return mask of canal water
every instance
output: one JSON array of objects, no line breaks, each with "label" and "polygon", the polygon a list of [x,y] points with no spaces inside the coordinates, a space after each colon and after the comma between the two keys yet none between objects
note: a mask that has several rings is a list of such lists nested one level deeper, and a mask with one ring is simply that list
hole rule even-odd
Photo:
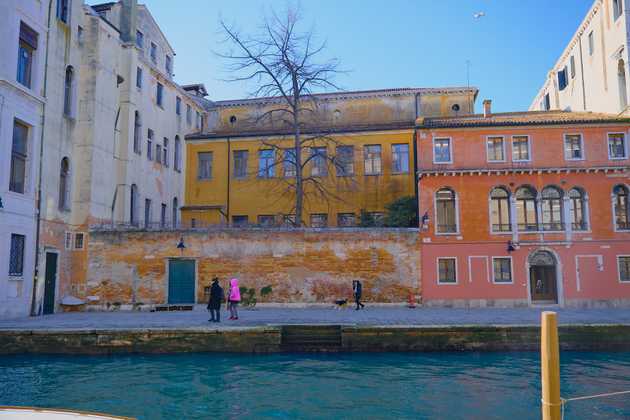
[{"label": "canal water", "polygon": [[[91,410],[146,419],[257,418],[281,419],[298,418],[339,418],[374,419],[383,418],[494,419],[539,419],[539,359],[537,353],[449,353],[403,354],[382,353],[378,354],[290,355],[226,355],[208,354],[89,356],[0,356],[0,405],[22,405]],[[561,355],[562,395],[569,397],[630,389],[630,353],[588,353],[566,352]],[[630,419],[630,397],[626,395],[611,398],[576,402],[567,405],[565,419]]]}]

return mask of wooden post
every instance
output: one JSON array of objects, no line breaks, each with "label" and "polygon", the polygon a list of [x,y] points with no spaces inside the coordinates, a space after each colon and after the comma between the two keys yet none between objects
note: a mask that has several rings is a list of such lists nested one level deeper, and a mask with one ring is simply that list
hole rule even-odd
[{"label": "wooden post", "polygon": [[542,392],[542,416],[543,420],[561,420],[560,380],[559,359],[559,345],[557,323],[557,316],[556,312],[546,311],[541,313],[541,370]]}]

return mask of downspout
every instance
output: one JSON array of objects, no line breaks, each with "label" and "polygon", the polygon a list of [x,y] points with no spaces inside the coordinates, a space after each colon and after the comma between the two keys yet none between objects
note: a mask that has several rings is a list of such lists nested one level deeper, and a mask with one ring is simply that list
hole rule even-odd
[{"label": "downspout", "polygon": [[[35,262],[31,304],[31,316],[39,315],[39,311],[36,311],[36,300],[37,282],[39,275],[40,233],[42,202],[42,179],[43,161],[44,139],[44,134],[46,102],[44,101],[42,105],[41,132],[40,137],[39,164],[38,177],[37,200],[36,239],[35,244]],[[49,0],[48,14],[47,19],[46,46],[46,50],[44,67],[43,88],[43,97],[47,100],[47,78],[48,72],[49,46],[49,42],[51,22],[52,6],[53,0]]]},{"label": "downspout", "polygon": [[587,110],[586,105],[586,95],[585,88],[584,67],[583,59],[582,40],[582,35],[580,35],[578,39],[579,39],[580,60],[581,74],[582,91],[583,101],[583,110],[585,111]]},{"label": "downspout", "polygon": [[[419,180],[417,176],[418,170],[417,144],[417,131],[416,121],[419,117],[418,96],[418,92],[415,95],[415,114],[414,112],[415,117],[413,122],[414,126],[412,144],[413,161],[414,191],[414,196],[417,203],[418,201],[418,193],[419,195],[418,186],[418,182]],[[418,212],[418,220],[420,219],[420,215]]]},{"label": "downspout", "polygon": [[226,211],[226,222],[229,227],[230,223],[230,162],[231,146],[230,137],[228,137],[227,140],[227,147],[228,145],[227,152],[227,190]]}]

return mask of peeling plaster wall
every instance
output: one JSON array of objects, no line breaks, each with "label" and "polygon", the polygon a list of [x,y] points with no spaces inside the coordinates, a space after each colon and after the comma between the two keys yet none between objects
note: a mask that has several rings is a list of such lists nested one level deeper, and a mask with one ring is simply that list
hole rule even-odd
[{"label": "peeling plaster wall", "polygon": [[[196,299],[198,303],[205,302],[204,288],[210,285],[212,277],[218,276],[224,286],[231,277],[238,277],[242,286],[256,289],[258,295],[262,287],[271,285],[273,289],[271,296],[258,302],[299,303],[319,303],[352,297],[352,280],[362,280],[365,300],[373,302],[406,302],[410,293],[420,294],[418,233],[415,229],[373,229],[273,231],[252,229],[235,231],[187,232],[90,232],[89,253],[86,292],[93,304],[104,305],[116,303],[127,304],[137,303],[150,304],[166,303],[168,284],[168,261],[172,258],[195,259],[197,275]],[[175,247],[182,236],[187,248],[182,253]]]}]

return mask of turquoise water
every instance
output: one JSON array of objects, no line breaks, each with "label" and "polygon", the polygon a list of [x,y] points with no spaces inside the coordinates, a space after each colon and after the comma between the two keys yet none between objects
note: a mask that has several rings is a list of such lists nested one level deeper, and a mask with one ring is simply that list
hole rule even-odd
[{"label": "turquoise water", "polygon": [[[539,418],[539,362],[537,353],[457,353],[401,354],[384,353],[378,354],[304,355],[219,355],[215,354],[92,356],[16,356],[0,357],[0,405],[20,405],[58,407],[98,411],[147,419],[245,418],[287,419],[292,418],[393,418],[490,419],[494,418],[531,419]],[[567,353],[562,354],[562,394],[566,397],[630,389],[630,353]],[[565,419],[630,418],[630,397],[626,395],[607,399],[569,403]]]}]

